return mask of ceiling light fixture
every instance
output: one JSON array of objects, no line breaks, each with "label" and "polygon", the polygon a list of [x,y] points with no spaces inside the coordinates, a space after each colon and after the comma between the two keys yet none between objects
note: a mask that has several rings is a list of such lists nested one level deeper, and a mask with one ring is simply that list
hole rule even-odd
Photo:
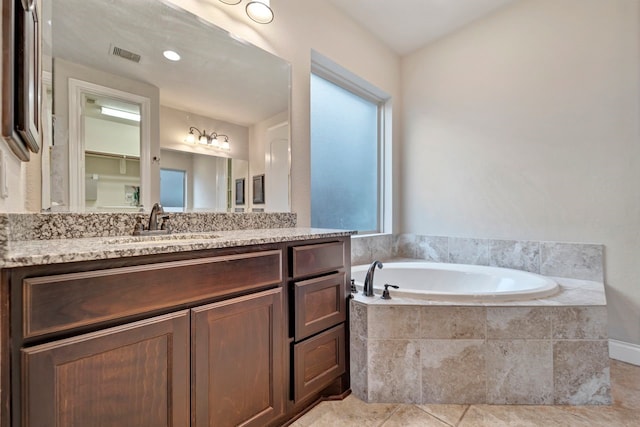
[{"label": "ceiling light fixture", "polygon": [[[206,130],[201,131],[195,127],[190,127],[189,132],[186,139],[186,142],[191,143],[197,143],[213,148],[221,150],[230,150],[229,136],[225,135],[219,134],[215,132],[207,133]],[[217,138],[223,138],[222,141]],[[193,131],[197,132],[197,137],[195,132]]]},{"label": "ceiling light fixture", "polygon": [[101,114],[114,117],[140,122],[140,114],[130,112],[111,108],[102,106],[100,108]]},{"label": "ceiling light fixture", "polygon": [[170,50],[166,50],[163,52],[163,56],[167,59],[171,61],[178,61],[182,58],[181,57],[177,52]]},{"label": "ceiling light fixture", "polygon": [[[245,10],[248,16],[254,21],[261,24],[267,24],[273,21],[274,17],[274,13],[270,6],[270,0],[250,0],[247,4]],[[225,4],[234,5],[239,4],[242,0],[219,0]]]},{"label": "ceiling light fixture", "polygon": [[273,21],[274,17],[274,13],[270,7],[270,0],[253,0],[248,3],[246,7],[246,12],[249,17],[256,22],[263,24],[267,24]]}]

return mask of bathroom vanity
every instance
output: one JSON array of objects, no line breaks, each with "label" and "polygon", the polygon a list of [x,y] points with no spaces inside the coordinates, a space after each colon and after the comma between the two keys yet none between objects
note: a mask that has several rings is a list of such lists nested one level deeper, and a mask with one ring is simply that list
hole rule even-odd
[{"label": "bathroom vanity", "polygon": [[[46,263],[47,256],[57,261],[71,242],[57,241],[26,242],[54,252],[2,270],[0,337],[2,426],[80,426],[99,425],[122,426],[263,426],[284,424],[323,397],[349,392],[346,300],[349,296],[350,260],[350,234],[307,229],[273,229],[251,238],[251,230],[242,230],[242,238],[227,231],[202,241],[195,239],[165,244],[105,238],[71,239],[86,247],[79,261]],[[128,256],[137,250],[146,255]]]}]

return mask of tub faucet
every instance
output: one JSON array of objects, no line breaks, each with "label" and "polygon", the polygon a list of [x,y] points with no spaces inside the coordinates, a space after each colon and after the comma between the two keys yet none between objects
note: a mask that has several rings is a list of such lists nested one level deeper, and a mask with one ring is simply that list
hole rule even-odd
[{"label": "tub faucet", "polygon": [[365,277],[363,292],[363,295],[370,297],[374,296],[373,288],[374,274],[376,268],[383,269],[383,263],[377,260],[372,262],[369,268]]}]

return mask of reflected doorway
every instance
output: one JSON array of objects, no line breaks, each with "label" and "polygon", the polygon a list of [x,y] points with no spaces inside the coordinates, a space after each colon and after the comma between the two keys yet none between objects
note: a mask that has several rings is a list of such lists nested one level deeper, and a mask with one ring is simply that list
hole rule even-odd
[{"label": "reflected doorway", "polygon": [[75,211],[91,210],[104,211],[140,210],[145,205],[150,205],[150,99],[145,97],[88,82],[69,78],[69,200],[70,208]]}]

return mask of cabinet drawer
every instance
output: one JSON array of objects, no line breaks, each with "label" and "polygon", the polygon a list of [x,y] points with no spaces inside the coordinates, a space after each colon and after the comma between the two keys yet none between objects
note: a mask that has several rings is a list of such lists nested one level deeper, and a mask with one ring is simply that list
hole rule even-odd
[{"label": "cabinet drawer", "polygon": [[282,252],[278,250],[267,251],[127,267],[24,279],[22,283],[23,289],[23,337],[28,338],[154,311],[261,288],[282,283]]},{"label": "cabinet drawer", "polygon": [[341,272],[327,276],[294,283],[295,323],[295,339],[298,341],[346,320],[345,273]]},{"label": "cabinet drawer", "polygon": [[295,278],[329,272],[337,270],[343,267],[345,262],[344,259],[345,253],[343,241],[334,242],[301,246],[291,248],[292,252],[292,276]]},{"label": "cabinet drawer", "polygon": [[336,327],[304,341],[294,345],[294,363],[293,367],[294,383],[294,400],[299,401],[313,393],[320,391],[345,372],[346,367],[345,354],[345,336],[344,325],[342,324]]}]

